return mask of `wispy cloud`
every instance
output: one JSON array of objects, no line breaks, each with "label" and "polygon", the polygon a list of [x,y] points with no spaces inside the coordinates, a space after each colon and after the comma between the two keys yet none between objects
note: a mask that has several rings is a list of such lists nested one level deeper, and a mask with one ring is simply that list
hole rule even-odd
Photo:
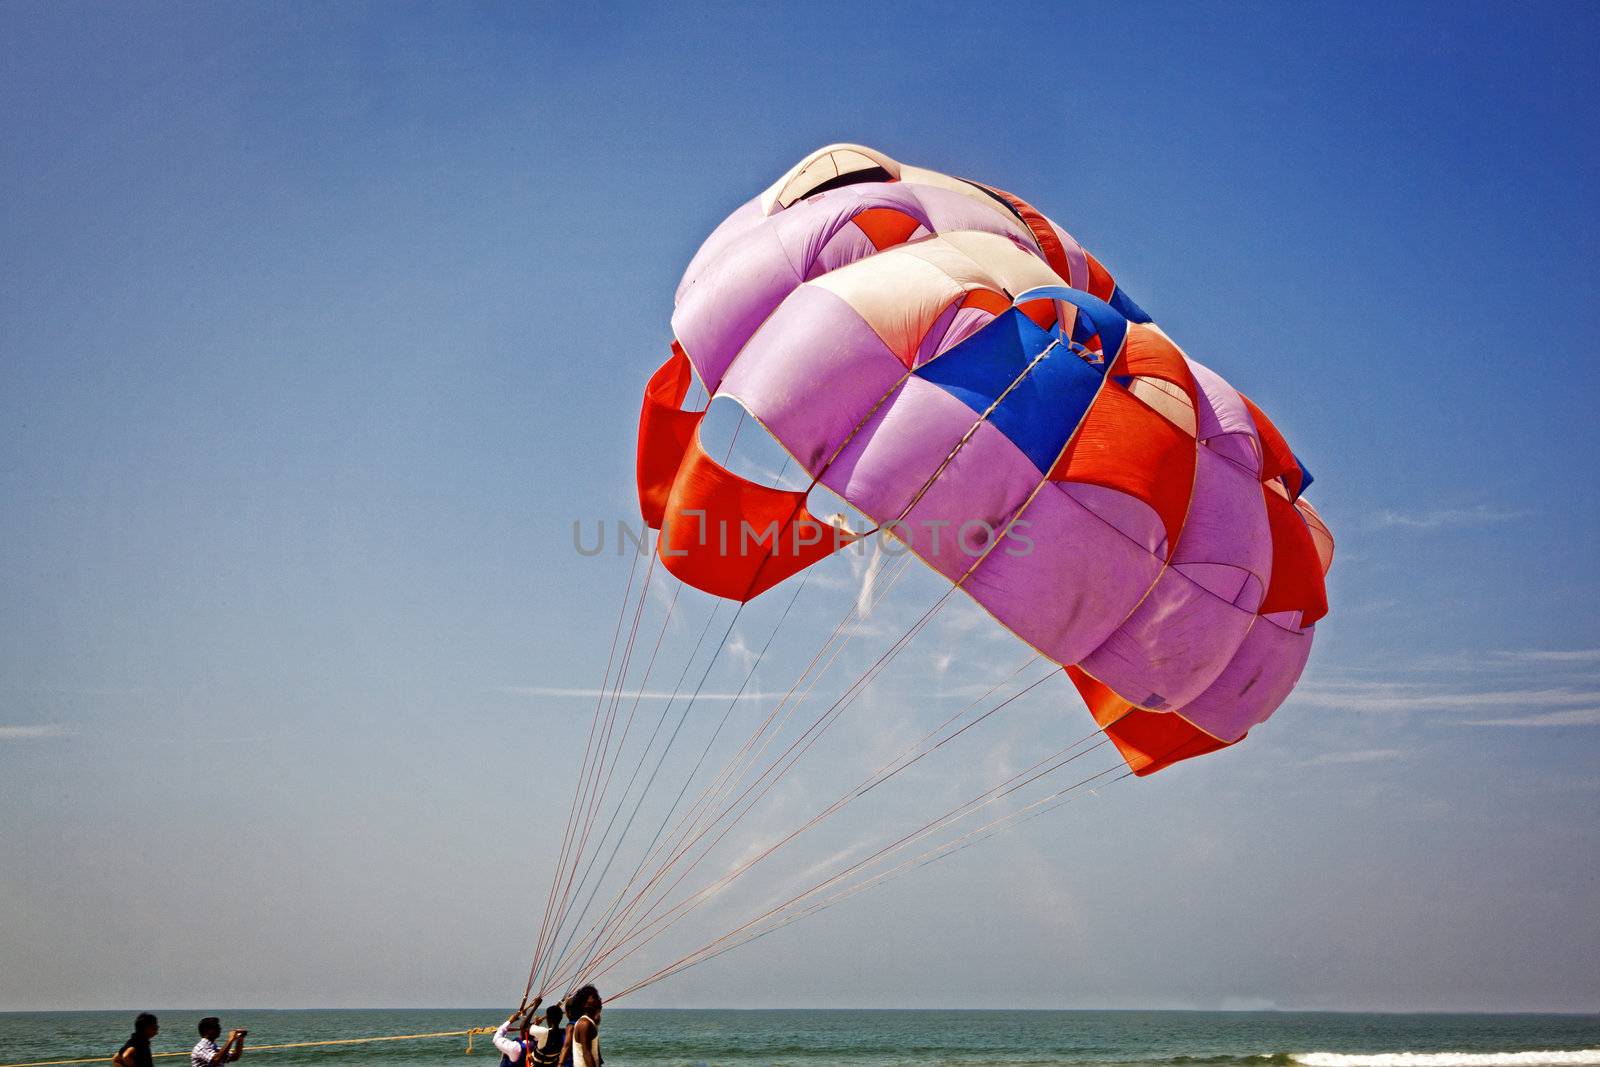
[{"label": "wispy cloud", "polygon": [[1487,655],[1503,662],[1513,664],[1548,665],[1577,665],[1600,664],[1600,648],[1557,650],[1531,649],[1517,650],[1496,650]]},{"label": "wispy cloud", "polygon": [[1444,711],[1476,708],[1493,708],[1509,706],[1556,708],[1578,705],[1600,705],[1600,690],[1567,687],[1509,690],[1439,690],[1422,683],[1360,682],[1341,682],[1302,686],[1294,695],[1295,700],[1312,706],[1372,712]]},{"label": "wispy cloud", "polygon": [[1482,504],[1465,508],[1441,508],[1417,512],[1402,512],[1388,509],[1382,510],[1369,517],[1366,525],[1372,529],[1397,529],[1426,531],[1496,524],[1514,521],[1527,516],[1528,512],[1497,505]]},{"label": "wispy cloud", "polygon": [[[574,687],[526,686],[496,686],[494,691],[515,695],[560,698],[582,698],[593,699],[614,694],[610,689]],[[782,697],[783,693],[747,691],[743,693],[727,692],[701,692],[698,697],[703,700],[737,700],[746,701],[772,700]],[[626,702],[635,700],[650,701],[686,699],[693,694],[691,690],[682,692],[661,691],[623,692],[620,699]]]},{"label": "wispy cloud", "polygon": [[882,567],[883,556],[881,539],[873,543],[872,551],[865,568],[857,595],[856,608],[858,617],[863,620],[869,618],[874,602],[874,593],[878,577]]},{"label": "wispy cloud", "polygon": [[62,725],[50,724],[40,724],[38,725],[0,725],[0,741],[45,739],[71,736],[75,732],[70,728]]},{"label": "wispy cloud", "polygon": [[1425,655],[1400,666],[1419,671],[1484,672],[1506,673],[1536,671],[1547,677],[1585,678],[1596,668],[1600,668],[1600,649],[1528,649],[1461,650],[1452,653]]},{"label": "wispy cloud", "polygon": [[1600,725],[1600,706],[1539,713],[1535,714],[1492,719],[1468,720],[1462,725],[1486,727],[1555,727]]},{"label": "wispy cloud", "polygon": [[1404,754],[1399,749],[1366,749],[1358,750],[1322,753],[1309,761],[1314,765],[1352,764],[1386,761],[1400,758]]}]

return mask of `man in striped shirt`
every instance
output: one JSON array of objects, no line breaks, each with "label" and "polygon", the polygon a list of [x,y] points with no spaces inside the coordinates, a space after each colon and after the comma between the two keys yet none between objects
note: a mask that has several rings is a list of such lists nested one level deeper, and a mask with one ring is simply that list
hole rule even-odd
[{"label": "man in striped shirt", "polygon": [[198,1024],[200,1039],[191,1052],[191,1067],[224,1067],[227,1063],[238,1060],[242,1055],[244,1038],[248,1031],[236,1028],[230,1032],[227,1042],[219,1048],[215,1040],[221,1033],[220,1019],[216,1017],[205,1017]]}]

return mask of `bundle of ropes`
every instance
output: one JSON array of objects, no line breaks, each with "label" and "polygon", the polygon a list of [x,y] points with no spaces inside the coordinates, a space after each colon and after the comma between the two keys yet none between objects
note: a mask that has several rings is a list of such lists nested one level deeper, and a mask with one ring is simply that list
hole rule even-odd
[{"label": "bundle of ropes", "polygon": [[[1060,673],[1058,666],[1031,653],[988,689],[794,827],[753,848],[720,875],[696,886],[693,874],[947,606],[977,563],[895,636],[821,711],[801,713],[813,693],[906,571],[911,556],[902,554],[879,573],[885,557],[881,544],[871,558],[861,589],[789,686],[694,797],[684,802],[802,594],[810,571],[800,577],[680,786],[638,851],[639,858],[602,899],[600,893],[670,752],[702,695],[748,604],[736,604],[694,680],[687,684],[724,604],[719,599],[707,615],[659,717],[635,757],[618,795],[610,791],[680,599],[681,585],[675,581],[641,671],[633,665],[658,557],[652,552],[641,579],[636,557],[628,578],[543,914],[521,1003],[605,979],[623,982],[607,998],[613,1002],[1045,814],[1087,791],[1132,775],[1120,758],[1061,785],[1052,776],[1102,748],[1108,738],[1094,729],[916,827],[889,836],[862,859],[837,862],[834,870],[662,964],[646,968],[640,954],[729,886],[849,805],[987,721]],[[910,512],[1011,389],[1006,389],[909,500],[901,517]],[[1024,381],[1048,349],[1020,371],[1010,388]],[[808,494],[823,477],[820,470],[809,480]]]}]

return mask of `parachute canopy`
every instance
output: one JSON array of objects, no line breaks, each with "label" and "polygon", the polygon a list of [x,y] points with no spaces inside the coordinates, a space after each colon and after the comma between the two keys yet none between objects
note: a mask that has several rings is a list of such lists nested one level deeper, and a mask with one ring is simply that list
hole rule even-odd
[{"label": "parachute canopy", "polygon": [[861,535],[811,516],[807,493],[745,480],[710,457],[700,439],[701,412],[681,407],[693,381],[743,407],[805,471],[960,588],[1010,631],[1063,668],[1132,770],[1141,775],[1235,743],[1283,703],[1307,662],[1315,622],[1328,611],[1323,578],[1332,560],[1333,537],[1303,494],[1312,477],[1264,412],[1215,372],[1182,351],[1072,236],[1023,200],[996,188],[904,164],[861,145],[833,145],[814,152],[721,224],[694,256],[676,293],[672,354],[646,386],[638,448],[639,497],[662,564],[682,581],[722,598],[749,601]]}]

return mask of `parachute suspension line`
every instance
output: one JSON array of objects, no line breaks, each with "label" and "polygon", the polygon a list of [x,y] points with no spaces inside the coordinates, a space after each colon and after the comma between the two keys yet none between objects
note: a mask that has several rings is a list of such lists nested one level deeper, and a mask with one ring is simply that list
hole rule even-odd
[{"label": "parachute suspension line", "polygon": [[[990,822],[901,863],[895,867],[870,876],[815,903],[782,917],[779,922],[758,931],[753,931],[711,952],[701,950],[658,972],[627,987],[611,996],[612,1001],[760,939],[893,879],[939,861],[1050,812],[1083,795],[1099,795],[1093,788],[1082,794],[1075,792],[1115,769],[1114,765]],[[1133,775],[1132,771],[1126,771],[1100,788],[1107,788]]]},{"label": "parachute suspension line", "polygon": [[[891,869],[872,875],[821,901],[788,916],[773,926],[750,934],[708,953],[703,948],[611,996],[613,1000],[716,957],[834,905],[894,878],[952,855],[991,837],[1049,813],[1076,799],[1075,791],[1120,768],[1123,771],[1100,788],[1107,788],[1134,776],[1135,771],[1120,761],[1063,789],[1038,799],[1018,810],[999,817],[950,841],[937,846]],[[1164,759],[1177,751],[1186,742],[1180,742],[1158,757]],[[1129,708],[1106,726],[1114,725],[1134,709]],[[1103,736],[1091,749],[1100,747],[1107,738]],[[1097,795],[1096,790],[1090,790],[1088,795]]]},{"label": "parachute suspension line", "polygon": [[[980,558],[946,592],[935,605],[879,658],[810,728],[791,744],[789,749],[727,809],[720,813],[709,826],[697,833],[687,846],[668,859],[665,870],[673,865],[686,854],[688,850],[735,807],[774,770],[778,771],[757,794],[734,818],[700,855],[646,910],[644,916],[625,933],[620,942],[614,943],[596,961],[614,953],[629,940],[665,919],[675,920],[688,912],[679,909],[697,899],[704,899],[703,895],[690,896],[656,920],[646,921],[694,868],[770,790],[780,777],[792,767],[839,716],[881,672],[884,667],[925,627],[926,623],[971,576]],[[995,399],[966,432],[902,510],[899,519],[903,520],[923,497],[933,484],[1003,401],[1062,341],[1057,337],[1030,362]],[[628,951],[628,956],[663,931],[659,929],[647,939]],[[786,764],[784,760],[803,742],[803,746]],[[820,479],[820,471],[812,482],[813,488]],[[649,891],[648,884],[641,895]]]},{"label": "parachute suspension line", "polygon": [[[609,752],[609,740],[632,652],[651,577],[657,560],[657,553],[652,552],[650,561],[634,613],[634,619],[603,728],[601,746],[595,757],[591,771],[589,755],[594,735],[594,723],[591,724],[590,742],[586,749],[579,788],[575,790],[574,805],[569,812],[568,831],[552,885],[551,902],[556,900],[555,887],[565,869],[567,881],[555,910],[564,917],[567,910],[567,901],[572,889],[572,880],[587,843],[589,834],[603,801],[604,792],[610,781],[610,775],[596,789],[594,784]],[[554,927],[550,927],[551,908],[548,904],[541,926],[541,937],[535,952],[535,959],[523,1000],[525,1005],[534,985],[544,953],[549,950],[560,929],[560,919]],[[587,809],[578,843],[570,852],[570,870],[567,870],[569,857],[567,845],[578,824],[574,816],[580,806]],[[732,449],[745,420],[742,408],[724,460],[731,458]],[[604,682],[596,708],[596,721],[600,713],[600,706],[605,702],[606,684]],[[616,633],[614,633],[612,651],[608,659],[606,679],[610,678],[611,659],[615,656]],[[624,606],[618,620],[618,631],[626,611],[627,597],[625,593]],[[630,571],[630,590],[633,574],[638,569],[636,559]],[[626,739],[626,731],[616,753],[620,757],[622,744]]]},{"label": "parachute suspension line", "polygon": [[[564,864],[575,819],[577,804],[577,791],[575,788],[556,870],[552,875],[551,887],[536,944],[533,962],[522,999],[522,1008],[526,1007],[528,1000],[532,995],[536,975],[540,965],[543,946],[560,870]],[[638,571],[638,557],[636,554],[630,566],[628,582],[618,612],[605,672],[590,729],[589,741],[586,747],[584,761],[587,764],[606,689],[609,684],[619,637]],[[647,570],[646,586],[650,578]]]},{"label": "parachute suspension line", "polygon": [[[605,867],[602,871],[600,878],[596,880],[585,901],[583,908],[580,912],[577,922],[573,925],[572,933],[569,933],[567,940],[563,945],[560,955],[564,957],[567,953],[567,948],[571,945],[572,935],[581,926],[583,917],[587,912],[588,908],[592,902],[593,898],[610,867],[631,825],[631,821],[638,810],[648,792],[650,787],[648,782],[644,790],[641,792],[629,817],[629,823],[624,826],[622,833],[616,840]],[[718,647],[711,660],[707,665],[705,673],[702,677],[700,684],[696,691],[695,698],[691,698],[689,705],[685,707],[684,713],[680,717],[679,722],[668,742],[667,749],[664,749],[661,756],[651,774],[650,781],[652,784],[657,774],[658,773],[667,753],[671,746],[673,740],[675,740],[678,732],[682,727],[688,712],[697,697],[717,659],[731,634],[734,623],[730,622],[728,630],[724,634],[722,639],[719,643]],[[543,953],[549,949],[553,944],[555,938],[570,911],[570,907],[567,899],[570,895],[571,876],[569,873],[568,878],[568,889],[562,896],[561,903],[559,907],[560,916],[550,931],[540,949],[540,953],[536,954],[536,960],[535,971],[537,974],[538,968],[538,963],[543,961]],[[578,849],[574,852],[573,865],[573,870],[576,871],[577,857],[581,852],[588,839],[588,831],[593,822],[594,817],[593,813],[599,811],[599,801],[597,798],[594,805],[591,809],[591,813],[584,825],[584,829],[580,839]],[[727,448],[724,462],[726,463],[731,457],[732,452],[736,444],[745,421],[745,413],[742,409]],[[613,813],[612,819],[608,823],[607,834],[602,834],[600,847],[602,847],[610,828],[611,824],[615,822],[617,812],[620,812],[622,805],[625,804],[628,791],[624,790],[623,797],[618,803],[618,807]],[[584,880],[580,880],[579,885],[579,892],[581,893],[582,885],[593,865],[593,859],[591,858],[590,863],[586,866],[585,871]],[[678,692],[682,684],[682,677],[680,677],[679,684],[675,689],[672,698],[674,702],[677,698]],[[723,721],[725,722],[733,707],[737,700],[737,697],[730,705],[727,711],[724,715]],[[649,749],[647,744],[645,751],[641,753],[641,760],[639,766],[642,766],[643,760],[647,757]],[[756,666],[759,662],[759,656],[757,662],[752,664],[750,674],[753,675]],[[791,458],[786,457],[784,463],[783,469],[786,470]],[[783,617],[780,618],[779,625],[787,617],[788,611],[786,608]],[[630,790],[632,782],[637,776],[637,766],[634,775],[630,777]],[[601,755],[600,759],[604,759],[605,749],[604,743],[602,744]],[[526,1003],[527,996],[532,987],[530,984],[529,990],[525,990],[524,1003]],[[742,609],[742,603],[735,613],[735,621],[737,620],[738,614]],[[670,701],[668,709],[664,709],[662,721],[664,721],[666,711],[670,709]],[[604,796],[604,786],[598,795],[599,796]],[[605,736],[609,738],[609,723]],[[624,741],[628,732],[625,728],[624,735]],[[548,922],[549,914],[547,909],[546,921]],[[610,780],[609,773],[606,780],[608,784]],[[791,599],[790,606],[792,607],[794,597]],[[630,641],[629,651],[631,654],[631,639]],[[613,704],[615,704],[617,698],[613,698]],[[771,642],[771,638],[768,639],[768,646]],[[797,597],[799,590],[797,589],[795,596]],[[652,741],[656,734],[652,733]],[[653,557],[652,561],[652,567],[655,561]],[[620,691],[620,677],[619,679],[619,693]],[[687,664],[684,672],[687,673]],[[620,756],[620,743],[618,751]],[[658,729],[659,731],[660,722],[658,722]],[[748,684],[748,677],[745,682]],[[631,713],[630,715],[630,725],[631,723]],[[719,733],[721,727],[719,723]],[[688,783],[686,781],[685,790]],[[680,791],[680,800],[681,796],[682,791]],[[626,664],[626,655],[624,661]],[[715,737],[712,738],[714,743]]]},{"label": "parachute suspension line", "polygon": [[[733,768],[740,758],[757,742],[781,709],[793,700],[795,692],[816,667],[817,663],[847,622],[859,609],[859,605],[852,605],[836,625],[833,631],[780,701],[744,743],[735,757],[723,771],[717,782],[703,792],[695,804],[699,805],[711,791]],[[623,894],[632,887],[645,869],[649,869],[654,860],[664,852],[674,852],[673,841],[681,840],[681,831],[685,824],[694,822],[690,816],[681,817],[668,836],[669,844],[649,849],[648,854],[636,868],[634,877],[624,889]]]},{"label": "parachute suspension line", "polygon": [[887,666],[889,662],[915,638],[950,597],[953,589],[947,591],[887,650],[804,732],[704,830],[678,855],[683,855],[719,821],[737,808],[737,813],[701,852],[699,857],[659,894],[641,919],[609,950],[613,955],[631,941],[637,941],[625,954],[615,957],[606,965],[606,970],[654,940],[669,926],[705,901],[715,885],[683,899],[653,919],[644,921],[660,907],[692,871],[770,791]]},{"label": "parachute suspension line", "polygon": [[[664,817],[623,889],[613,898],[602,917],[585,932],[578,960],[580,972],[598,946],[600,938],[626,891],[634,885],[645,861],[653,851],[667,823],[680,804],[689,784],[693,781],[756,673],[762,660],[789,616],[810,576],[808,571],[803,573],[780,616],[752,661],[743,680],[729,701],[717,726],[706,743],[673,803]],[[628,819],[630,826],[644,797],[656,780],[653,772]],[[568,961],[564,950],[557,967],[558,972]],[[615,847],[607,864],[608,871],[617,852]],[[579,925],[587,911],[587,906],[579,918]]]},{"label": "parachute suspension line", "polygon": [[1035,661],[1039,657],[1035,654],[1028,657],[1004,678],[964,706],[898,755],[878,768],[864,780],[798,829],[751,861],[751,867],[782,845],[829,816],[851,800],[855,799],[881,784],[968,729],[992,715],[1051,676],[1047,675],[1001,703],[947,737],[940,740],[930,748],[918,751],[943,730],[981,704]]},{"label": "parachute suspension line", "polygon": [[[1036,762],[1000,784],[959,805],[937,818],[741,925],[693,953],[689,954],[629,989],[635,989],[656,980],[693,958],[717,947],[763,921],[774,916],[824,890],[852,874],[1017,791],[1097,749],[1109,739],[1102,735],[1099,740],[1072,753],[1095,735],[1090,734]],[[1113,765],[1075,784],[1068,789],[1075,789],[1117,769]]]},{"label": "parachute suspension line", "polygon": [[[615,857],[637,811],[684,725],[690,712],[738,620],[744,605],[740,604],[735,610],[716,648],[707,662],[694,693],[684,705],[677,722],[660,753],[645,786],[612,850],[611,859]],[[678,699],[679,691],[722,604],[720,599],[714,606],[698,638],[660,721],[664,722],[667,714]],[[605,869],[596,881],[583,910],[574,922],[556,962],[551,969],[550,981],[554,981],[564,965],[566,956],[595,892],[609,870],[610,864],[609,858]],[[641,755],[641,764],[648,755],[648,748]],[[628,795],[624,793],[618,811]],[[566,915],[561,920],[565,926]]]},{"label": "parachute suspension line", "polygon": [[[716,825],[731,809],[724,809],[707,824],[706,816],[721,803],[761,758],[853,638],[854,630],[843,632],[843,640],[834,646],[846,622],[861,612],[860,603],[850,607],[827,641],[779,704],[707,789],[702,792],[701,801],[679,823],[685,830],[675,838],[678,846],[697,829]],[[907,568],[903,563],[872,604],[880,602]],[[795,691],[803,682],[805,687],[798,698],[792,699]],[[773,727],[773,721],[784,707],[788,709]],[[827,660],[812,674],[824,652]]]},{"label": "parachute suspension line", "polygon": [[[558,961],[552,970],[553,975],[561,972],[568,963],[568,949],[572,942],[572,935],[581,927],[595,896],[609,871],[623,842],[630,831],[640,808],[645,798],[649,793],[655,782],[665,757],[682,726],[689,709],[686,706],[676,728],[637,798],[621,833],[616,840],[601,875],[591,888],[585,903],[573,925],[572,930],[558,957]],[[698,771],[705,758],[753,677],[762,659],[789,615],[795,603],[809,578],[809,571],[801,579],[761,650],[752,662],[738,690],[730,700],[718,725],[711,738],[707,743],[685,783],[684,790]],[[618,812],[630,793],[639,772],[642,768],[666,718],[682,689],[684,680],[705,635],[705,629],[703,629],[694,649],[687,661],[669,700],[651,735],[630,778],[628,787],[624,790],[623,800],[619,802]],[[613,899],[606,909],[605,915],[599,923],[598,928],[603,930],[605,922],[609,919],[622,896],[633,884],[640,871],[637,865],[627,884]],[[726,454],[730,457],[737,438],[738,430],[743,424],[743,411]],[[598,927],[592,923],[590,929],[585,932],[579,944],[585,944]],[[656,834],[645,850],[648,855],[660,836],[661,828],[658,827]],[[786,457],[778,475],[780,481],[791,460]],[[711,619],[709,617],[705,626],[709,627]],[[679,801],[684,791],[680,789]],[[692,708],[693,699],[689,703]],[[645,862],[641,859],[640,866]],[[603,835],[602,845],[605,839]]]},{"label": "parachute suspension line", "polygon": [[[658,896],[626,932],[621,932],[623,926],[666,874],[691,851],[696,843],[731,811],[739,804],[736,800],[734,804],[722,810],[707,824],[697,829],[704,819],[680,819],[679,826],[674,828],[666,846],[656,849],[652,856],[648,857],[643,867],[649,869],[653,859],[663,853],[667,854],[665,861],[656,866],[653,874],[628,902],[612,925],[614,932],[611,936],[611,941],[595,959],[595,963],[614,952],[619,940],[625,941],[637,930],[662,903],[665,893]],[[733,779],[726,789],[731,789],[749,770],[736,770],[741,756],[765,735],[767,739],[755,755],[744,760],[746,769],[752,765],[776,736],[776,732],[768,728],[781,709],[788,705],[790,712],[779,723],[777,730],[781,730],[783,725],[809,694],[847,644],[853,634],[846,634],[844,641],[835,648],[822,667],[813,677],[812,673],[851,618],[861,612],[861,604],[852,604],[830,635],[786,693],[784,697],[745,743],[718,780],[723,780],[733,771]],[[665,892],[668,893],[689,874],[706,854],[702,853]],[[879,597],[881,599],[906,568],[907,560],[896,572]],[[808,677],[812,679],[798,700],[793,700],[795,693]],[[770,766],[756,783],[767,777],[773,771]],[[750,791],[748,787],[740,799]]]},{"label": "parachute suspension line", "polygon": [[[591,761],[586,761],[576,791],[578,808],[585,812],[581,818],[582,830],[577,832],[575,821],[576,845],[571,849],[567,864],[558,867],[558,876],[564,875],[561,892],[556,898],[554,914],[558,917],[565,913],[579,864],[586,848],[601,799],[602,773],[609,751],[610,740],[622,689],[625,683],[656,560],[653,554],[635,606],[631,627],[608,703],[604,691],[600,700],[607,706],[599,744]],[[547,912],[548,935],[542,951],[550,949],[560,929],[559,918],[550,924],[551,914]]]},{"label": "parachute suspension line", "polygon": [[[633,787],[676,697],[676,687],[673,697],[669,700],[644,746],[629,778],[600,838],[600,843],[586,864],[583,875],[579,881],[580,892],[588,879],[599,851],[609,839],[618,817]],[[629,714],[628,727],[632,724],[655,664],[683,587],[681,584],[674,584],[672,596],[669,602],[648,664],[635,692]],[[617,841],[618,846],[627,832],[626,822]],[[716,609],[707,618],[706,627],[708,629]],[[687,674],[690,663],[686,661],[683,674]],[[624,743],[629,731],[625,728],[623,736]],[[703,628],[701,635],[703,641],[705,631]],[[590,891],[591,899],[594,891],[593,886]],[[599,879],[605,878],[603,870]],[[683,682],[680,675],[679,688]],[[622,748],[619,743],[619,757]],[[696,652],[699,646],[697,641]]]},{"label": "parachute suspension line", "polygon": [[[667,861],[666,868],[670,868],[712,828],[770,775],[770,781],[733,819],[690,866],[650,905],[641,921],[634,924],[618,943],[612,945],[606,954],[614,952],[629,940],[646,930],[677,912],[672,922],[686,913],[678,908],[704,897],[698,894],[682,901],[656,920],[645,922],[694,868],[770,790],[780,777],[789,770],[882,671],[921,631],[932,617],[966,581],[982,560],[981,556],[920,619],[880,656],[835,703],[794,742],[731,806],[720,813],[681,850]],[[901,511],[897,521],[903,521],[982,425],[1014,389],[1032,373],[1033,369],[1061,343],[1059,337],[1039,353],[996,398],[959,440]],[[629,950],[629,955],[663,931],[657,930],[648,940]],[[783,762],[798,746],[803,746],[788,762]],[[991,543],[984,556],[994,547]]]},{"label": "parachute suspension line", "polygon": [[[794,743],[790,747],[779,759],[736,799],[733,805],[719,813],[707,828],[702,830],[690,841],[689,848],[729,812],[740,803],[750,791],[771,775],[771,779],[765,788],[760,790],[755,798],[736,815],[733,822],[722,832],[691,866],[690,870],[716,846],[738,820],[744,816],[772,787],[783,773],[787,772],[804,753],[810,749],[825,730],[835,722],[844,709],[854,702],[867,685],[879,675],[888,662],[892,660],[926,624],[927,620],[946,602],[956,589],[961,586],[976,568],[976,562],[940,599],[902,638],[894,643],[886,653],[879,658],[835,704]],[[970,441],[981,425],[1016,387],[1031,374],[1032,370],[1061,343],[1058,337],[1034,358],[1017,376],[1013,381],[989,406],[956,444],[903,510],[901,517],[909,513],[948,466],[966,443]],[[690,871],[686,870],[647,910],[646,915],[655,910]],[[828,462],[812,479],[811,486],[814,488],[827,468],[842,451],[844,447],[843,443],[840,448]],[[688,847],[680,850],[668,859],[666,866],[670,867],[687,854]],[[805,742],[798,753],[785,764],[784,760],[801,742]],[[894,394],[892,389],[874,406],[874,410]],[[864,419],[850,434],[852,438],[868,420]],[[614,951],[620,945],[612,945],[602,957]],[[649,892],[648,884],[641,892],[641,896]],[[634,902],[630,902],[627,912],[632,910]],[[624,935],[624,943],[632,934],[630,930],[630,934]],[[806,736],[814,733],[810,740],[806,743]],[[772,770],[777,770],[777,775],[772,775]],[[638,930],[637,922],[633,929]],[[826,642],[823,651],[827,650]],[[828,661],[831,666],[832,659]],[[735,438],[738,430],[736,427]],[[641,898],[636,897],[635,901]]]},{"label": "parachute suspension line", "polygon": [[[666,721],[678,699],[677,695],[689,673],[711,627],[722,607],[722,601],[716,601],[708,613],[692,648],[685,660],[676,685],[670,698],[664,706],[651,738],[652,743]],[[555,909],[552,918],[552,932],[548,948],[553,952],[555,940],[563,926],[566,910],[564,906]],[[554,968],[554,956],[546,959],[547,966],[540,972],[543,977],[537,987],[541,995],[546,991],[550,973]],[[641,762],[649,757],[649,746],[641,755]]]},{"label": "parachute suspension line", "polygon": [[948,726],[982,703],[1036,660],[1037,656],[1031,655],[1009,675],[897,756],[881,766],[855,787],[847,791],[827,807],[708,886],[674,906],[675,915],[661,917],[662,925],[651,940],[697,907],[704,899],[724,888],[779,850],[847,805],[906,769],[957,736],[993,715],[1053,676],[1053,671],[1016,692],[965,725],[931,745],[927,744]]},{"label": "parachute suspension line", "polygon": [[[849,607],[820,649],[779,703],[728,762],[715,780],[703,790],[689,811],[673,830],[674,839],[680,844],[685,836],[678,833],[681,827],[686,835],[700,826],[709,812],[726,798],[729,792],[761,757],[813,690],[854,636],[854,631],[844,631],[845,624],[863,611],[859,600]],[[868,604],[867,612],[887,594],[908,566],[903,563],[886,584],[884,589]],[[786,706],[788,711],[774,728],[771,723]],[[793,699],[795,691],[803,682],[806,687],[797,700]],[[815,673],[811,673],[825,654],[828,660]],[[844,638],[837,648],[832,647],[842,632]]]}]

